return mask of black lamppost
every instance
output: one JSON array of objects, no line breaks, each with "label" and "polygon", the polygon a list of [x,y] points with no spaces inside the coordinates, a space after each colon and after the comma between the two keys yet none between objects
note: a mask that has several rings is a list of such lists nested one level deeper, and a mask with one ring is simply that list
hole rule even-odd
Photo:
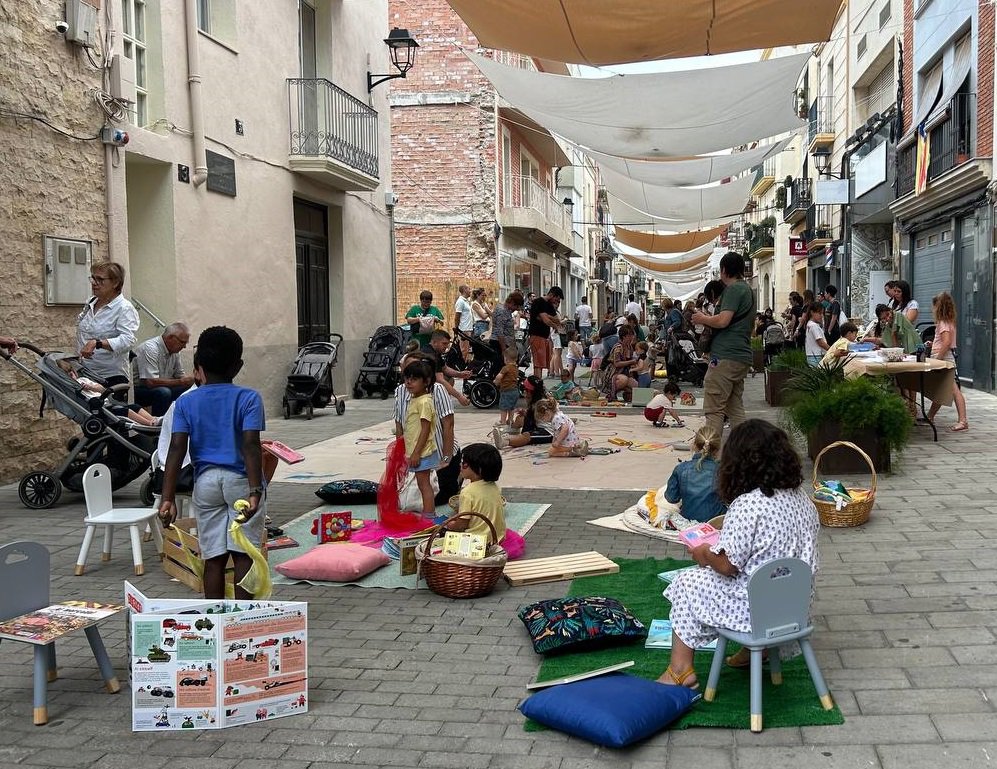
[{"label": "black lamppost", "polygon": [[368,92],[378,85],[389,80],[397,78],[405,78],[407,73],[415,63],[416,50],[419,46],[416,40],[410,36],[407,29],[397,28],[392,29],[384,43],[389,47],[392,65],[399,71],[394,74],[379,75],[371,74],[368,70],[367,77]]}]

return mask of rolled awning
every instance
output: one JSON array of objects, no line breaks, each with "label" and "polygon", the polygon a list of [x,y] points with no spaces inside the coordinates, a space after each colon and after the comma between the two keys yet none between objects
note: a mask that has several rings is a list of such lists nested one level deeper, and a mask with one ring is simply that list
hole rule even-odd
[{"label": "rolled awning", "polygon": [[646,0],[570,0],[449,0],[450,4],[476,36],[482,46],[522,53],[534,57],[594,66],[705,55],[827,41],[842,2],[837,0],[660,0],[651,3]]},{"label": "rolled awning", "polygon": [[935,109],[924,121],[928,125],[935,123],[948,108],[950,103],[966,80],[971,70],[971,37],[967,34],[957,45],[955,49],[952,67],[942,75],[942,94],[937,103]]},{"label": "rolled awning", "polygon": [[690,251],[706,244],[711,244],[727,228],[722,225],[706,230],[673,234],[660,234],[652,232],[642,232],[618,226],[614,228],[614,236],[616,241],[629,247],[650,254],[665,254]]},{"label": "rolled awning", "polygon": [[801,124],[791,97],[809,53],[730,66],[652,74],[622,75],[591,79],[540,73],[503,65],[491,59],[464,52],[508,102],[548,130],[586,148],[613,155],[646,159],[707,154],[797,129]]},{"label": "rolled awning", "polygon": [[909,143],[917,133],[918,127],[927,117],[938,101],[942,83],[942,66],[936,66],[929,73],[917,104],[919,104],[912,120],[910,129],[899,143],[901,145]]}]

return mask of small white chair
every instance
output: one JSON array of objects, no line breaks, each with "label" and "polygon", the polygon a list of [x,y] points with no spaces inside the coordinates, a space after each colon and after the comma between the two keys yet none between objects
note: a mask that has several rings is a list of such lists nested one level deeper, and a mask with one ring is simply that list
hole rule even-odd
[{"label": "small white chair", "polygon": [[114,526],[128,526],[130,535],[135,575],[145,574],[141,546],[141,528],[149,524],[159,556],[163,557],[163,542],[161,528],[157,519],[156,507],[142,508],[113,508],[110,470],[104,464],[94,464],[84,472],[83,483],[87,512],[85,519],[86,530],[74,573],[77,577],[84,573],[88,553],[97,527],[104,527],[104,542],[102,552],[102,561],[110,560]]}]

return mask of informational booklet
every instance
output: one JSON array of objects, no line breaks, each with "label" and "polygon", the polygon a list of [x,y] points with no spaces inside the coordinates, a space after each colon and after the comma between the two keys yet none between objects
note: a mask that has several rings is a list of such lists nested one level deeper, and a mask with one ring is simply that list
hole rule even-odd
[{"label": "informational booklet", "polygon": [[[658,649],[672,649],[672,624],[670,619],[654,619],[650,625],[648,634],[645,643],[645,648]],[[700,649],[712,650],[716,649],[716,640]]]},{"label": "informational booklet", "polygon": [[124,606],[94,602],[71,600],[56,604],[10,619],[0,622],[0,638],[9,638],[41,645],[46,645],[70,632],[86,628],[122,610]]},{"label": "informational booklet", "polygon": [[719,541],[720,531],[708,523],[701,523],[679,532],[679,539],[690,549],[706,544],[712,547]]},{"label": "informational booklet", "polygon": [[305,456],[289,447],[285,444],[279,441],[273,440],[265,440],[261,442],[262,448],[286,463],[291,464],[295,464],[304,461]]},{"label": "informational booklet", "polygon": [[696,566],[689,566],[678,569],[662,572],[657,575],[660,580],[667,583],[671,583],[681,573],[697,568]]}]

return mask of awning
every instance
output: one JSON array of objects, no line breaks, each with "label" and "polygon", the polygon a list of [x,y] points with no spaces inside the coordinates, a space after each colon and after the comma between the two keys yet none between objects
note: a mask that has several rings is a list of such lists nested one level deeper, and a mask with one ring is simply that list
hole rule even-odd
[{"label": "awning", "polygon": [[907,144],[916,135],[919,125],[924,121],[937,103],[942,85],[942,66],[936,66],[929,73],[917,103],[918,107],[914,114],[911,124],[911,128],[899,143],[901,145]]},{"label": "awning", "polygon": [[691,271],[699,271],[706,265],[713,252],[713,246],[711,242],[683,254],[659,255],[637,255],[619,251],[619,255],[645,270],[663,273],[687,273]]},{"label": "awning", "polygon": [[645,160],[619,157],[582,149],[602,168],[612,170],[638,181],[654,185],[667,186],[687,186],[704,185],[730,177],[761,164],[767,159],[783,151],[795,139],[795,134],[776,143],[761,146],[750,150],[720,155],[700,156],[682,160]]},{"label": "awning", "polygon": [[534,57],[595,66],[714,54],[828,41],[842,0],[660,0],[651,3],[646,0],[570,0],[448,0],[484,47],[518,52]]},{"label": "awning", "polygon": [[[739,65],[653,74],[621,75],[595,79],[571,77],[535,72],[504,65],[491,59],[465,52],[503,98],[548,130],[586,148],[613,155],[635,158],[683,157],[707,154],[797,129],[802,123],[794,109],[792,95],[810,53],[805,53]],[[612,16],[607,10],[601,17]]]},{"label": "awning", "polygon": [[972,50],[971,37],[968,33],[960,40],[955,49],[952,66],[944,72],[942,79],[943,88],[941,97],[938,101],[935,110],[924,120],[927,125],[933,124],[948,108],[952,100],[964,83],[971,70],[971,54]]},{"label": "awning", "polygon": [[666,254],[678,252],[686,252],[701,246],[711,244],[724,230],[726,226],[720,226],[705,230],[667,235],[663,234],[642,232],[617,226],[614,233],[615,240],[629,247],[650,254]]},{"label": "awning", "polygon": [[638,212],[649,215],[657,219],[680,221],[708,220],[743,212],[750,198],[755,179],[752,175],[743,176],[728,183],[702,187],[666,187],[646,184],[604,167],[602,177],[609,195],[610,208],[615,220],[618,206],[615,201],[619,201]]}]

